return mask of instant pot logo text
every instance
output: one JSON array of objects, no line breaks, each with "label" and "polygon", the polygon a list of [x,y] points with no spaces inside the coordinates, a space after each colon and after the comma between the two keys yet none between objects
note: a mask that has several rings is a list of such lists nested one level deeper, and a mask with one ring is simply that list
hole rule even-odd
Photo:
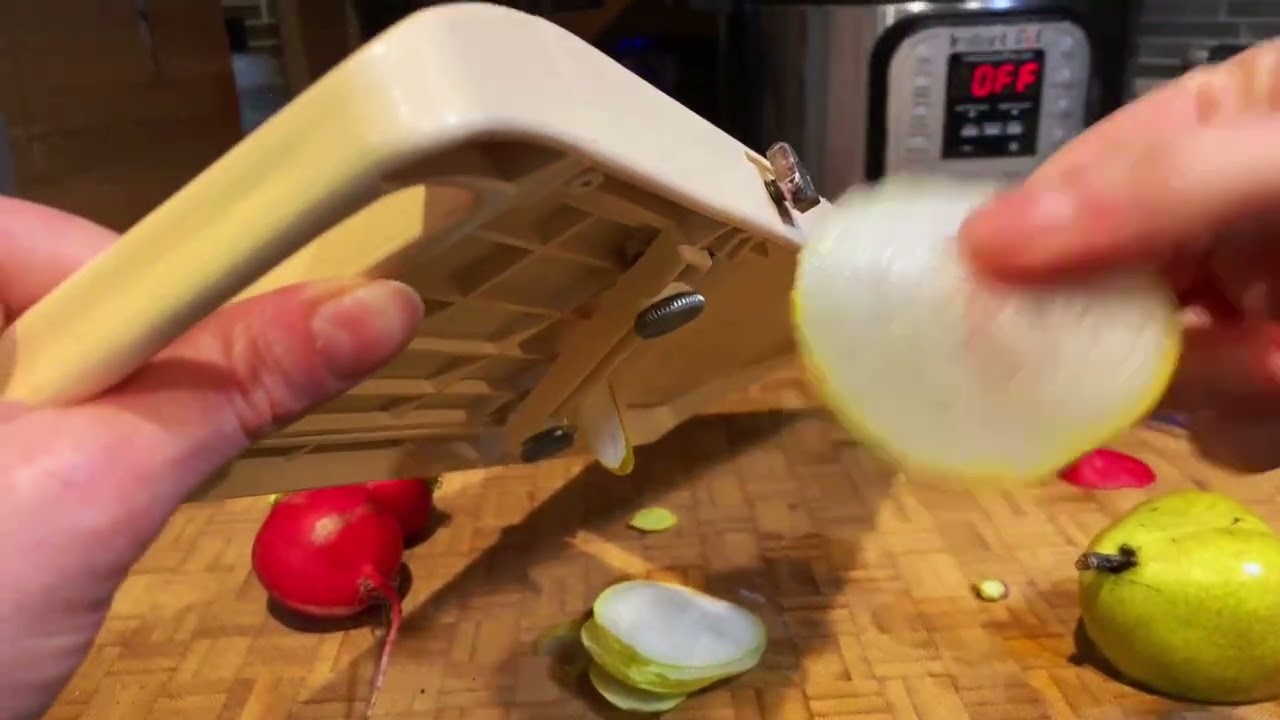
[{"label": "instant pot logo text", "polygon": [[986,51],[1035,47],[1041,45],[1041,29],[1032,27],[1011,27],[999,29],[987,29],[951,32],[951,49],[959,51]]}]

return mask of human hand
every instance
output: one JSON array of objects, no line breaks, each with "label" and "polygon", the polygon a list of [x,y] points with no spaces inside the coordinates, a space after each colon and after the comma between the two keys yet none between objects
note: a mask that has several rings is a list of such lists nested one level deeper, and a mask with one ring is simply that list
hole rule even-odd
[{"label": "human hand", "polygon": [[1260,45],[1223,63],[1190,72],[1113,113],[1052,156],[1021,187],[1002,194],[972,216],[961,230],[961,242],[978,269],[1007,282],[1033,282],[1132,265],[1161,266],[1185,305],[1185,352],[1164,406],[1189,414],[1193,437],[1208,455],[1241,469],[1262,470],[1280,466],[1280,296],[1280,44],[1279,40]]},{"label": "human hand", "polygon": [[[422,302],[410,288],[388,281],[348,281],[291,287],[240,302],[218,311],[164,351],[129,380],[99,398],[74,406],[42,409],[0,404],[0,467],[6,468],[0,487],[1,576],[7,578],[0,591],[0,718],[15,720],[40,717],[85,656],[125,575],[182,501],[207,478],[257,438],[347,389],[397,354],[411,338],[422,314]],[[71,272],[114,240],[113,233],[78,218],[25,202],[0,197],[0,301],[12,316],[24,311]]]}]

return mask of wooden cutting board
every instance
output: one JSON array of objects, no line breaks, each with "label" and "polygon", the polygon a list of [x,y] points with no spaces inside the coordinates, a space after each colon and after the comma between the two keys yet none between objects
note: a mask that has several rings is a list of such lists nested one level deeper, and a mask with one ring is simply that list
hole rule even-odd
[{"label": "wooden cutting board", "polygon": [[[672,720],[1208,720],[1280,718],[1278,708],[1204,709],[1138,694],[1074,659],[1077,607],[1072,560],[1090,535],[1149,494],[1196,486],[1228,492],[1280,523],[1276,478],[1235,478],[1200,463],[1179,438],[1149,429],[1133,432],[1116,446],[1152,462],[1162,479],[1151,491],[1087,493],[1065,485],[979,497],[913,486],[849,439],[819,410],[808,408],[802,382],[784,375],[729,400],[726,414],[695,419],[639,454],[636,472],[625,478],[579,464],[553,463],[448,476],[438,500],[450,521],[406,556],[413,578],[407,597],[407,621],[379,706],[383,718],[518,720],[628,717],[605,708],[581,688],[554,681],[549,660],[533,649],[538,634],[585,611],[598,590],[632,575],[676,579],[723,594],[758,610],[767,621],[771,644],[760,667],[666,714]],[[97,644],[48,719],[318,720],[356,717],[363,710],[378,646],[376,613],[363,625],[307,627],[273,613],[249,568],[249,547],[268,504],[263,497],[183,507],[122,588]],[[674,530],[644,537],[625,527],[636,508],[666,506],[681,518]],[[988,605],[970,595],[971,582],[998,577],[1012,589],[1008,601]]]}]

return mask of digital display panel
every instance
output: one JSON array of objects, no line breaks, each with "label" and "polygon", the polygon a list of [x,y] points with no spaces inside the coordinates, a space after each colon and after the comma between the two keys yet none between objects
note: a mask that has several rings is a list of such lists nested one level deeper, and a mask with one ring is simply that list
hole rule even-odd
[{"label": "digital display panel", "polygon": [[1026,156],[1035,154],[1037,131],[1045,73],[1045,52],[1041,49],[1021,49],[1017,50],[954,53],[949,57],[943,151],[943,158],[981,158]]}]

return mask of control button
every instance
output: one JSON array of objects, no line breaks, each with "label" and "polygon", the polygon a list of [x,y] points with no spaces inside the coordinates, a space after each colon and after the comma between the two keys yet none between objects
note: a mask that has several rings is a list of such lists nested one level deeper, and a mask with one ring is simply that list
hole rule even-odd
[{"label": "control button", "polygon": [[1008,142],[1007,148],[1010,153],[1019,153],[1022,149],[1022,142],[1015,140]]},{"label": "control button", "polygon": [[1054,75],[1054,81],[1058,83],[1071,83],[1074,79],[1074,74],[1070,68],[1060,68]]},{"label": "control button", "polygon": [[1071,102],[1066,98],[1061,97],[1052,102],[1052,110],[1055,115],[1062,116],[1069,114],[1072,106]]},{"label": "control button", "polygon": [[927,101],[932,98],[933,90],[931,80],[928,75],[917,75],[912,82],[912,96],[915,102]]},{"label": "control button", "polygon": [[912,116],[915,118],[923,118],[929,116],[929,108],[927,105],[917,103],[912,110]]},{"label": "control button", "polygon": [[929,140],[927,138],[920,136],[913,136],[908,139],[907,144],[907,149],[913,153],[922,153],[928,151],[930,146]]},{"label": "control button", "polygon": [[1068,133],[1066,129],[1062,127],[1055,127],[1050,130],[1049,135],[1050,141],[1055,144],[1062,144],[1068,139]]},{"label": "control button", "polygon": [[1005,134],[1012,136],[1021,136],[1024,132],[1024,126],[1022,122],[1017,120],[1013,120],[1006,123],[1005,128]]},{"label": "control button", "polygon": [[961,127],[960,134],[961,138],[977,138],[980,134],[980,129],[978,125],[973,123],[967,123]]},{"label": "control button", "polygon": [[997,121],[989,121],[982,124],[982,135],[990,137],[997,137],[1004,134],[1004,123]]}]

